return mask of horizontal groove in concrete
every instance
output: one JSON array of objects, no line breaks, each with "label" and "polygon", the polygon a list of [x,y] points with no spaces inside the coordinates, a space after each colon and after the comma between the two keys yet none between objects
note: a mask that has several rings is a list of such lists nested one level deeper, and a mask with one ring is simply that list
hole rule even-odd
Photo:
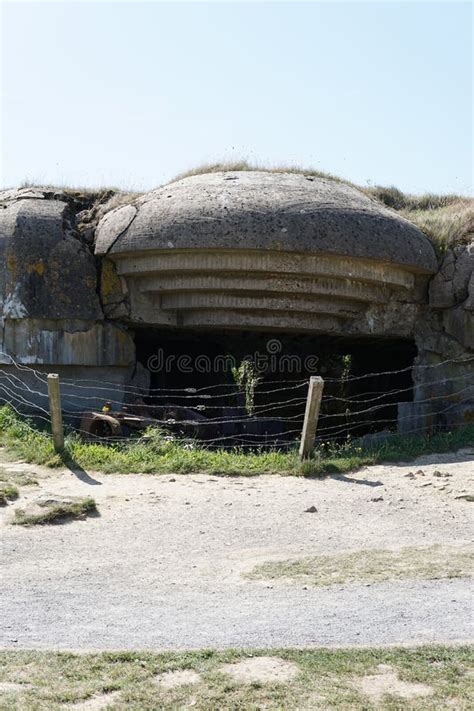
[{"label": "horizontal groove in concrete", "polygon": [[376,285],[370,285],[347,279],[308,278],[276,275],[272,274],[266,276],[247,274],[234,274],[216,275],[212,274],[190,275],[178,274],[159,274],[152,276],[145,276],[133,279],[141,292],[162,293],[181,293],[202,291],[227,292],[243,292],[249,295],[259,294],[260,296],[271,295],[279,296],[288,294],[317,295],[330,296],[332,300],[344,299],[352,302],[387,303],[390,298],[390,290],[384,286]]},{"label": "horizontal groove in concrete", "polygon": [[278,329],[327,333],[340,333],[342,317],[322,315],[316,313],[312,314],[297,313],[293,314],[276,312],[257,311],[253,312],[235,310],[210,310],[202,309],[194,311],[186,311],[180,314],[180,322],[183,327],[217,327],[238,329],[252,327],[262,330],[268,329],[274,331]]},{"label": "horizontal groove in concrete", "polygon": [[251,295],[238,295],[228,293],[200,292],[196,293],[188,292],[172,294],[156,295],[157,304],[164,310],[229,309],[240,309],[248,311],[256,310],[275,311],[280,313],[308,312],[312,314],[330,314],[347,318],[356,318],[364,306],[359,302],[342,301],[333,299],[321,299],[316,296],[299,298],[285,297],[270,297],[259,294]]},{"label": "horizontal groove in concrete", "polygon": [[307,255],[270,252],[258,252],[252,253],[230,252],[213,253],[196,251],[188,252],[164,252],[124,258],[114,255],[118,272],[121,276],[140,274],[213,272],[264,273],[294,274],[313,277],[324,276],[401,287],[405,289],[412,289],[414,285],[414,274],[400,267],[341,257],[329,257],[325,255]]}]

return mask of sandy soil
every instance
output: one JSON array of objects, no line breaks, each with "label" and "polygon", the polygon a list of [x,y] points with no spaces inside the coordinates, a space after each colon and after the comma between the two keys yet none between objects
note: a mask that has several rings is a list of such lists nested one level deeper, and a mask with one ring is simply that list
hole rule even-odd
[{"label": "sandy soil", "polygon": [[433,693],[433,689],[426,684],[407,682],[400,679],[395,671],[388,665],[381,664],[377,674],[364,676],[354,682],[356,686],[375,703],[379,703],[385,694],[395,695],[407,699],[411,699],[420,696],[428,696]]},{"label": "sandy soil", "polygon": [[244,659],[240,661],[224,665],[220,667],[219,671],[229,675],[234,679],[240,682],[248,683],[257,682],[278,682],[283,683],[297,676],[300,670],[297,665],[277,657],[267,657],[263,656]]},{"label": "sandy soil", "polygon": [[[3,626],[0,646],[14,648],[100,649],[105,648],[183,648],[209,646],[232,646],[381,644],[471,640],[472,587],[467,579],[391,582],[318,588],[244,579],[241,575],[264,561],[373,548],[394,548],[412,545],[469,543],[473,532],[473,503],[461,497],[474,493],[474,450],[464,450],[455,455],[433,455],[409,464],[368,467],[353,474],[314,479],[272,476],[250,477],[221,477],[202,475],[105,475],[68,470],[54,471],[20,462],[12,463],[0,452],[0,467],[35,473],[41,486],[21,488],[19,500],[1,511]],[[14,511],[41,495],[91,496],[96,500],[100,516],[62,525],[27,528],[9,525]]]},{"label": "sandy soil", "polygon": [[201,681],[201,677],[198,673],[191,669],[182,669],[184,670],[169,671],[157,676],[156,679],[156,683],[164,688],[170,689],[187,684],[196,684]]}]

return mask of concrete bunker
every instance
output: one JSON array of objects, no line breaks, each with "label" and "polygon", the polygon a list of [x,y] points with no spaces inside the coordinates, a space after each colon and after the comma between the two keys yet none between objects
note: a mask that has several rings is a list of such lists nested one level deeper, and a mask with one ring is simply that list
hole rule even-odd
[{"label": "concrete bunker", "polygon": [[[191,176],[140,196],[86,195],[37,188],[7,191],[1,195],[0,225],[2,321],[2,373],[6,379],[2,398],[11,399],[17,382],[29,388],[25,408],[45,405],[38,374],[55,371],[62,377],[65,408],[72,415],[108,399],[123,405],[134,391],[150,398],[156,388],[178,385],[193,388],[224,384],[224,372],[188,373],[177,367],[166,373],[150,372],[149,358],[158,354],[178,357],[240,357],[257,351],[268,355],[268,342],[278,342],[286,358],[318,356],[320,373],[328,378],[325,406],[342,433],[350,429],[341,412],[331,412],[337,397],[360,399],[359,375],[401,370],[393,376],[379,376],[366,390],[383,391],[388,403],[370,422],[360,418],[361,433],[394,425],[396,402],[405,402],[398,425],[402,431],[424,431],[469,420],[474,411],[472,368],[474,287],[472,273],[474,251],[470,243],[449,250],[440,264],[431,242],[417,226],[369,195],[345,183],[311,175],[249,171],[225,172]],[[331,391],[330,380],[341,380],[349,361],[352,379],[345,383],[347,397]],[[304,379],[311,373],[301,367],[297,377],[287,369],[271,378]]]}]

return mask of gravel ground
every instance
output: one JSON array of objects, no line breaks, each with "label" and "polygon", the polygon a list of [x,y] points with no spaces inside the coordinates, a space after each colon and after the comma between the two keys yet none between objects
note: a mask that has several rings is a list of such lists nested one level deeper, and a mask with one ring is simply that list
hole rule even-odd
[{"label": "gravel ground", "polygon": [[[34,465],[7,462],[4,452],[0,454],[0,465],[7,469],[36,473],[41,486],[22,488],[20,499],[1,511],[2,566],[2,628],[0,644],[3,648],[95,649],[177,649],[210,646],[354,645],[472,641],[472,586],[468,579],[390,582],[313,588],[284,581],[254,581],[241,576],[260,562],[363,549],[437,544],[467,544],[473,533],[472,503],[459,497],[474,492],[474,450],[464,450],[458,454],[426,456],[409,465],[372,466],[351,474],[318,479],[271,476],[249,477],[220,477],[204,475],[112,475],[50,470]],[[23,506],[40,495],[91,495],[97,502],[100,516],[62,525],[26,528],[10,525],[14,508]],[[436,470],[450,477],[435,476]],[[314,505],[317,512],[305,512]]]}]

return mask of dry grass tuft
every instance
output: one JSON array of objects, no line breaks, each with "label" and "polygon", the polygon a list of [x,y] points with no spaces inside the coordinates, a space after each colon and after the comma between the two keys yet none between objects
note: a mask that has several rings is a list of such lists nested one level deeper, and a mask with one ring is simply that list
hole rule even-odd
[{"label": "dry grass tuft", "polygon": [[441,254],[448,248],[460,244],[468,244],[474,237],[474,200],[461,199],[443,207],[428,209],[403,210],[401,214],[414,223],[431,239]]},{"label": "dry grass tuft", "polygon": [[90,497],[76,499],[71,499],[63,501],[49,500],[41,500],[36,502],[31,509],[16,509],[13,524],[28,526],[60,523],[71,520],[84,519],[89,515],[97,512],[96,502]]},{"label": "dry grass tuft", "polygon": [[108,201],[104,203],[103,208],[103,214],[124,205],[128,205],[132,203],[139,197],[144,194],[140,192],[132,192],[116,192]]},{"label": "dry grass tuft", "polygon": [[454,194],[449,194],[443,195],[431,193],[427,193],[419,195],[408,194],[404,193],[394,186],[387,187],[381,186],[376,186],[368,188],[363,188],[365,192],[388,207],[398,211],[428,211],[457,205],[461,203],[473,201],[469,198]]},{"label": "dry grass tuft", "polygon": [[299,166],[283,165],[271,166],[259,164],[252,164],[245,160],[239,161],[227,161],[212,163],[205,163],[185,171],[174,177],[168,184],[176,182],[184,178],[204,174],[222,172],[240,172],[244,171],[299,174],[318,177],[352,185],[350,181],[346,180],[327,172],[311,168],[307,168]]},{"label": "dry grass tuft", "polygon": [[0,482],[0,506],[4,506],[8,504],[8,502],[17,499],[19,495],[18,489],[12,483],[8,482]]},{"label": "dry grass tuft", "polygon": [[31,473],[27,472],[4,470],[6,469],[0,469],[0,484],[3,484],[7,482],[19,486],[38,486],[38,481]]},{"label": "dry grass tuft", "polygon": [[474,236],[474,199],[454,194],[440,195],[429,193],[421,195],[415,195],[405,194],[396,188],[377,186],[373,188],[364,189],[366,193],[386,206],[395,210],[420,228],[433,242],[439,254],[445,252],[448,247],[469,242]]}]

